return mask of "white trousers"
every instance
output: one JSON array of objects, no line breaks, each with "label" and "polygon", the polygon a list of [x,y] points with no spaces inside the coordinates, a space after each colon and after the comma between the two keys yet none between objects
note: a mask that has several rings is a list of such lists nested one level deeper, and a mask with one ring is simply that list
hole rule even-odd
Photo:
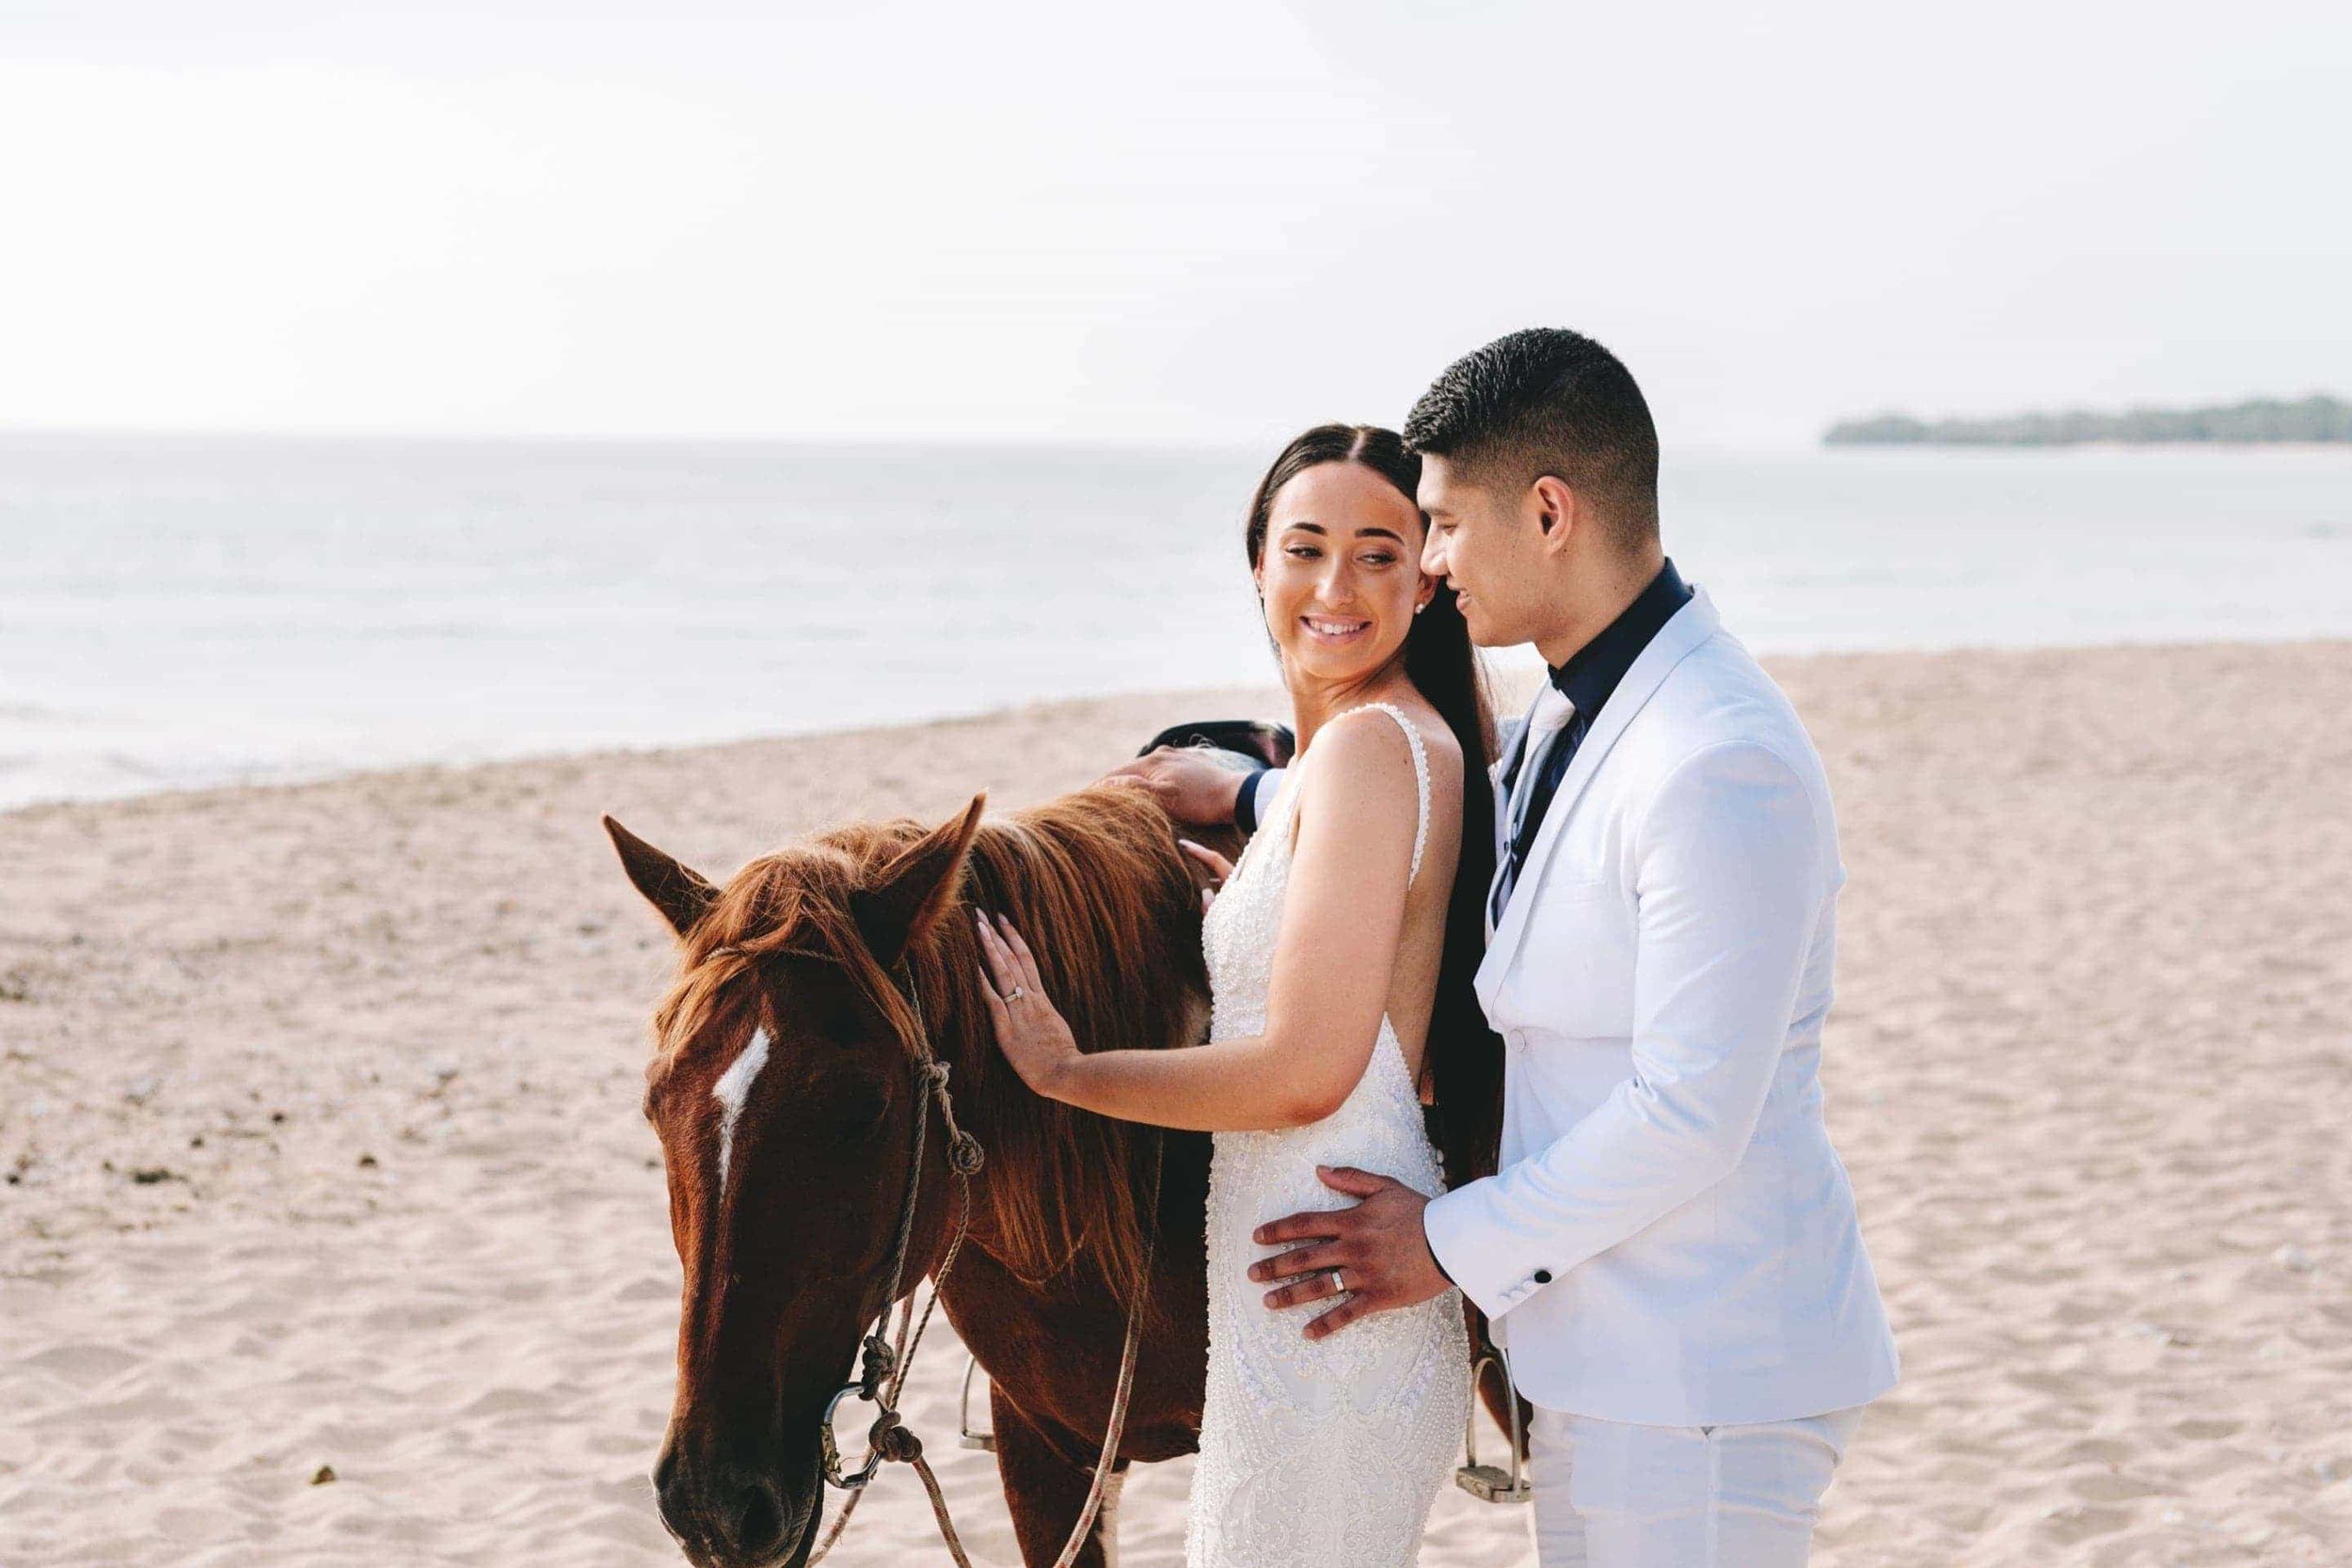
[{"label": "white trousers", "polygon": [[1540,1568],[1805,1568],[1821,1497],[1861,1420],[1861,1407],[1802,1419],[1759,1424],[1682,1428],[1615,1423],[1537,1407],[1529,1433],[1534,1529]]}]

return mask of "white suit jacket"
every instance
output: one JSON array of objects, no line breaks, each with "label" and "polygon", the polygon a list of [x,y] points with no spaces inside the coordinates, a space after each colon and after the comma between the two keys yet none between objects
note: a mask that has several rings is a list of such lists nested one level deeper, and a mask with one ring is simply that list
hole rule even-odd
[{"label": "white suit jacket", "polygon": [[1602,708],[1560,783],[1475,981],[1507,1054],[1500,1172],[1434,1199],[1423,1221],[1433,1252],[1489,1319],[1519,1390],[1537,1405],[1613,1421],[1670,1425],[1760,1422],[1806,1417],[1866,1402],[1896,1382],[1898,1362],[1844,1168],[1826,1136],[1818,1072],[1821,1026],[1831,1001],[1836,894],[1844,879],[1824,770],[1788,699],[1720,622],[1702,590],[1654,637]]}]

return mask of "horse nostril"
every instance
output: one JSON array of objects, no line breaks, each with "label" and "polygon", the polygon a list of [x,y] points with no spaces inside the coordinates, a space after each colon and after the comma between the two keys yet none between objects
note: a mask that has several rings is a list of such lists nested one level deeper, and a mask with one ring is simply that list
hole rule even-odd
[{"label": "horse nostril", "polygon": [[660,1455],[652,1474],[652,1482],[658,1497],[667,1498],[675,1485],[679,1459],[675,1448],[666,1448]]},{"label": "horse nostril", "polygon": [[740,1496],[735,1538],[737,1549],[746,1555],[756,1555],[771,1551],[780,1544],[784,1525],[782,1513],[773,1487],[765,1481],[752,1483]]}]

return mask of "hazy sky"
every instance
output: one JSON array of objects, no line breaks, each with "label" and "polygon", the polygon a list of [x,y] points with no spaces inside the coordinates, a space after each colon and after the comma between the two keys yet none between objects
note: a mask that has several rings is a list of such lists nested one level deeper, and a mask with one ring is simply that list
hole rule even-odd
[{"label": "hazy sky", "polygon": [[1617,348],[1650,392],[1671,444],[1803,442],[1835,416],[1896,404],[1931,412],[2352,389],[2351,6],[2011,4],[1815,6],[1232,4],[442,5],[0,0],[0,425],[628,434],[945,434],[1271,440],[1321,418],[1395,420],[1452,356],[1523,324],[1574,325]]}]

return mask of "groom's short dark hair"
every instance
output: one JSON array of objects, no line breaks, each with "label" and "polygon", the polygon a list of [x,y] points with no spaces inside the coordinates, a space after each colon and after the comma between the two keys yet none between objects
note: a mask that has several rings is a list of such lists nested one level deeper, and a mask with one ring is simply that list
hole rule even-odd
[{"label": "groom's short dark hair", "polygon": [[1558,477],[1596,506],[1603,522],[1624,542],[1654,537],[1658,527],[1659,444],[1647,404],[1625,364],[1600,343],[1573,330],[1531,327],[1503,337],[1456,360],[1438,377],[1412,408],[1402,434],[1414,451],[1448,458],[1471,483],[1518,490],[1547,474]]}]

